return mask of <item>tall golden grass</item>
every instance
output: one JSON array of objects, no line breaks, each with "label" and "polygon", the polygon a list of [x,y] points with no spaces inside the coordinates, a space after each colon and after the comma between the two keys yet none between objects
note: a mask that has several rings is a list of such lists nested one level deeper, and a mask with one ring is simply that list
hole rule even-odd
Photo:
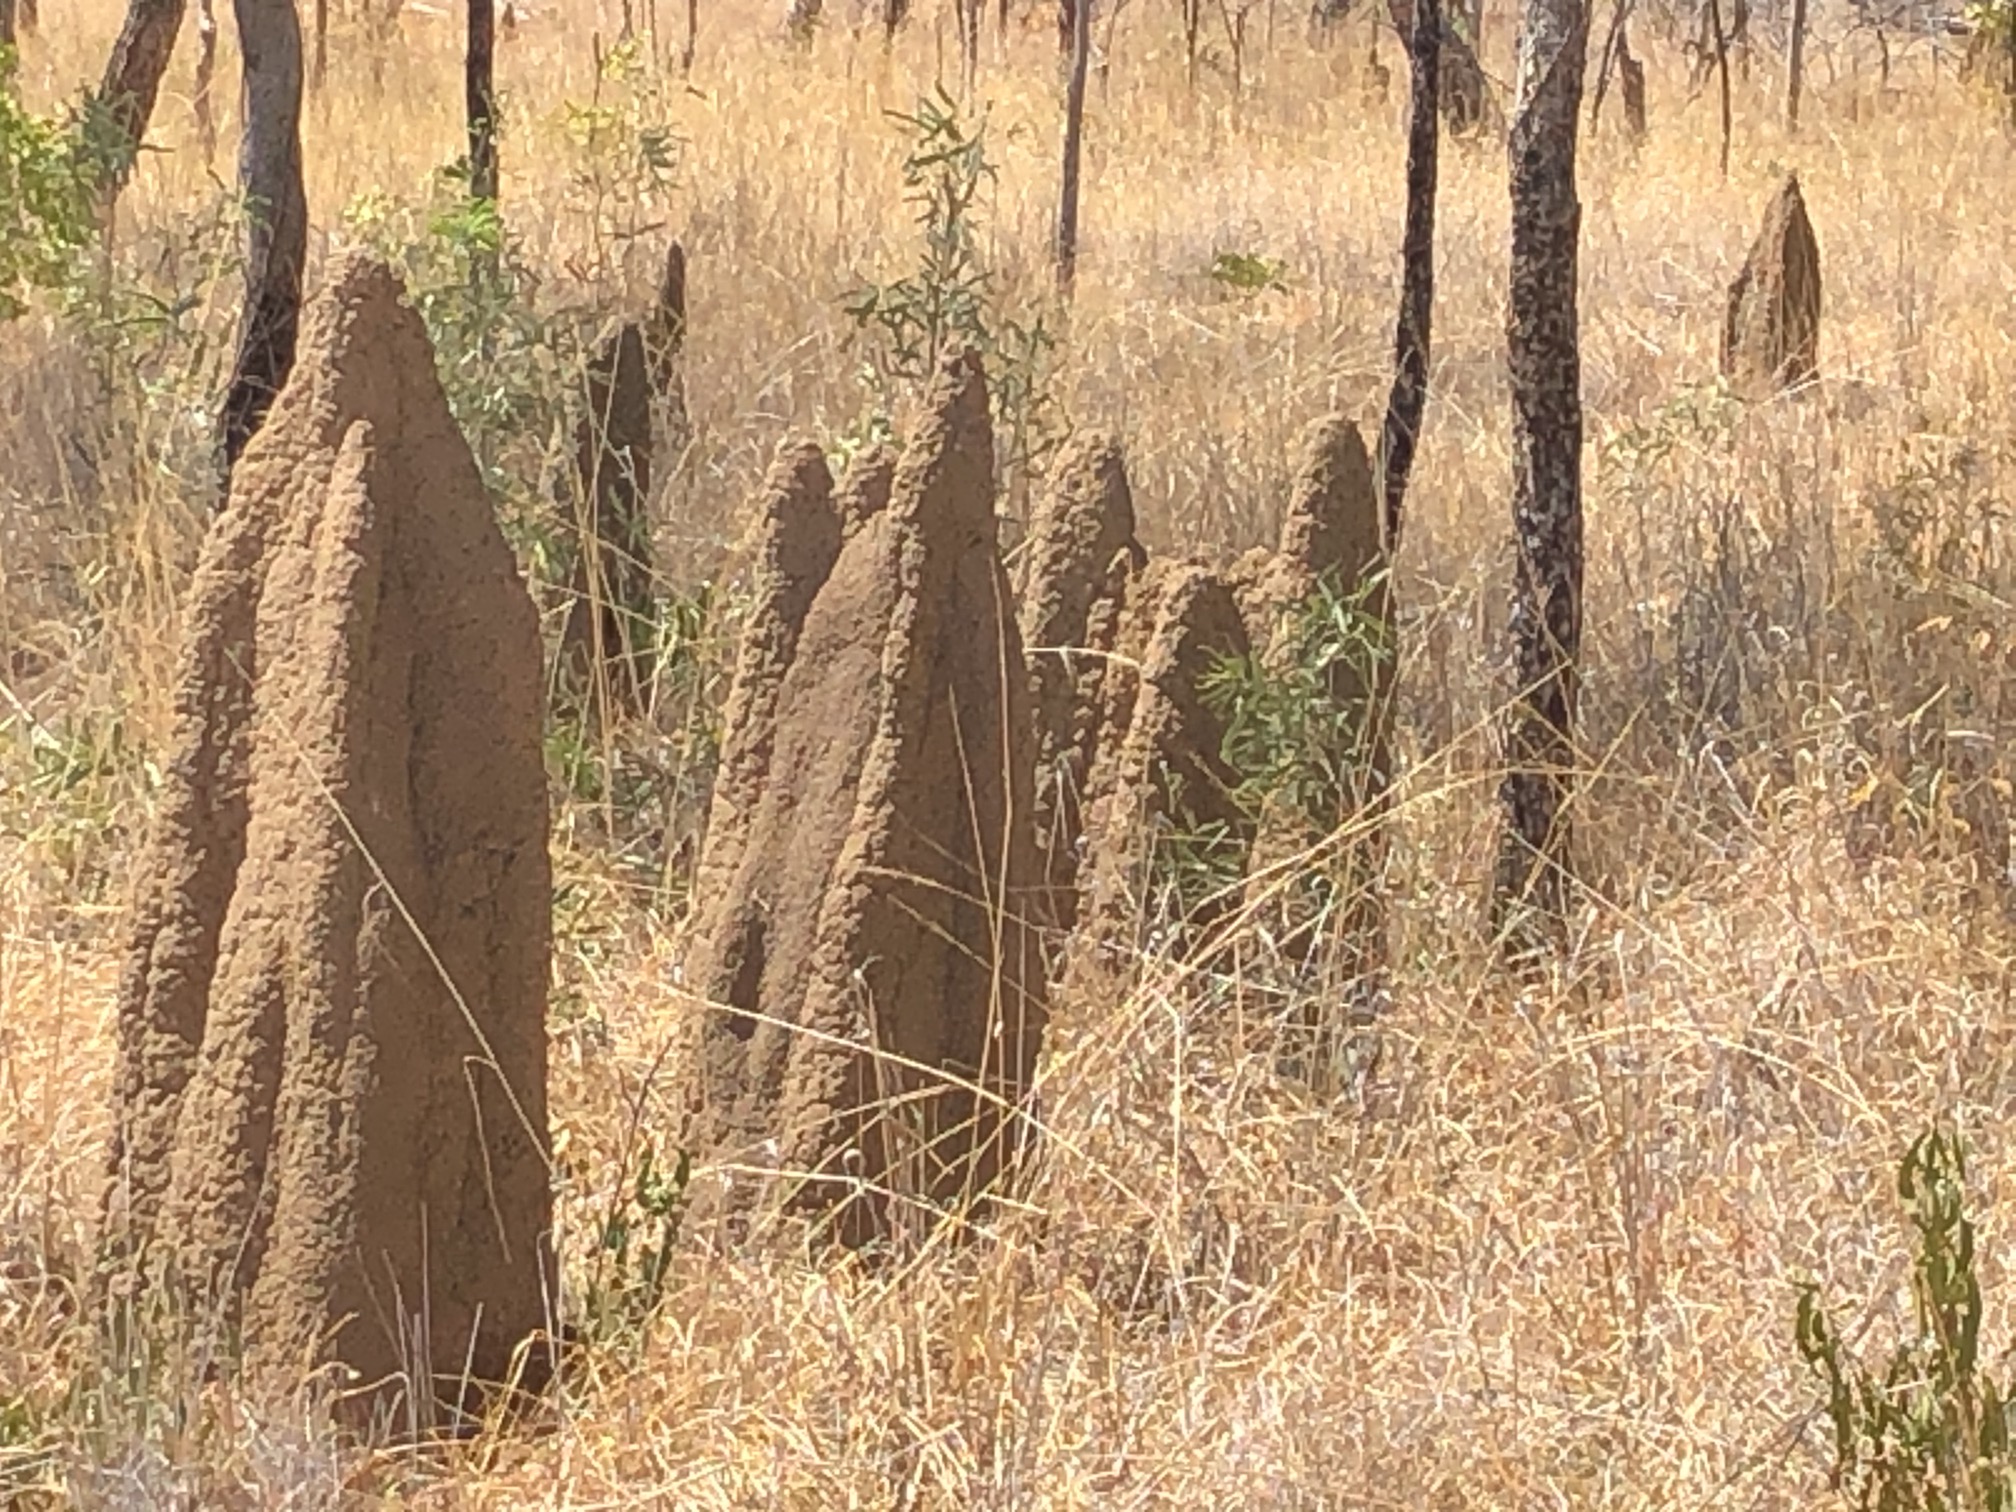
[{"label": "tall golden grass", "polygon": [[[1874,1340],[1910,1325],[1894,1301],[1903,1253],[1889,1171],[1925,1120],[1946,1112],[1973,1138],[1993,1341],[2013,1337],[2005,1271],[2016,1048],[2006,822],[2016,593],[2007,515],[2016,485],[2016,162],[1992,111],[1917,54],[1884,87],[1851,41],[1822,38],[1801,136],[1784,134],[1769,51],[1738,86],[1732,174],[1719,178],[1713,92],[1690,102],[1678,49],[1649,34],[1653,137],[1634,155],[1611,116],[1582,150],[1588,561],[1587,753],[1577,848],[1594,889],[1571,954],[1542,985],[1501,981],[1480,942],[1510,525],[1502,330],[1507,213],[1501,152],[1450,146],[1443,164],[1432,402],[1400,564],[1404,778],[1391,876],[1394,978],[1339,1098],[1314,1099],[1237,1012],[1152,962],[1127,994],[1061,1005],[1040,1098],[1047,1152],[1019,1210],[972,1243],[923,1242],[887,1268],[687,1231],[648,1329],[598,1347],[540,1420],[423,1456],[338,1449],[310,1423],[264,1416],[170,1360],[127,1384],[87,1375],[89,1321],[75,1315],[107,1111],[112,948],[177,632],[177,600],[206,504],[203,457],[231,319],[229,160],[200,161],[185,37],[117,229],[116,279],[203,298],[88,340],[48,309],[0,332],[0,793],[0,1473],[53,1504],[788,1507],[1809,1507],[1825,1504],[1826,1441],[1791,1340],[1795,1282],[1822,1277]],[[1219,39],[1193,93],[1174,19],[1141,0],[1099,23],[1078,292],[1053,391],[1072,420],[1121,430],[1151,548],[1214,553],[1271,539],[1296,432],[1337,406],[1370,419],[1384,396],[1397,285],[1403,101],[1364,98],[1362,21],[1313,48],[1293,7],[1255,13],[1236,100]],[[665,237],[684,236],[694,268],[687,380],[696,440],[667,495],[660,564],[675,587],[721,574],[753,483],[783,434],[844,432],[867,400],[841,296],[911,255],[891,110],[957,70],[950,15],[921,14],[891,53],[834,25],[803,55],[781,43],[781,12],[703,5],[695,73],[596,83],[618,13],[577,0],[532,9],[502,46],[504,210],[552,300],[612,309],[643,296]],[[564,814],[555,1105],[569,1281],[579,1284],[643,1130],[662,1124],[682,926]],[[318,260],[361,195],[414,199],[461,144],[458,18],[410,5],[389,53],[338,7],[328,83],[303,120]],[[1780,170],[1797,167],[1821,238],[1827,304],[1818,390],[1745,410],[1713,385],[1722,293]],[[1062,117],[1048,12],[982,49],[999,180],[984,202],[988,253],[1020,299],[1042,295]],[[111,0],[77,0],[26,43],[24,90],[49,109],[95,78],[119,19]],[[678,136],[677,169],[654,189],[581,138],[598,97]],[[1221,249],[1279,259],[1286,289],[1242,297],[1207,276]],[[1486,56],[1506,78],[1512,17],[1493,10]]]}]

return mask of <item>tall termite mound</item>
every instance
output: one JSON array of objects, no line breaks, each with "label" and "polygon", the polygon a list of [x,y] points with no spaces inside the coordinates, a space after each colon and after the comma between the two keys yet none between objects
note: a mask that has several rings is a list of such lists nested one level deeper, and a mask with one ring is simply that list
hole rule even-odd
[{"label": "tall termite mound", "polygon": [[1198,942],[1237,900],[1253,826],[1238,797],[1239,776],[1224,760],[1225,720],[1204,691],[1213,670],[1248,655],[1251,646],[1236,596],[1223,574],[1182,561],[1156,561],[1127,576],[1123,606],[1114,623],[1100,696],[1099,737],[1087,785],[1076,937],[1066,964],[1067,977],[1082,983],[1089,969],[1126,971],[1133,956],[1154,943],[1139,932],[1144,923],[1173,918],[1183,946]]},{"label": "tall termite mound", "polygon": [[1721,371],[1741,390],[1762,396],[1798,386],[1816,377],[1822,297],[1819,248],[1796,175],[1788,175],[1768,206],[1760,232],[1728,294],[1721,350]]},{"label": "tall termite mound", "polygon": [[138,892],[119,992],[117,1104],[104,1215],[116,1286],[173,1281],[183,1314],[239,1340],[247,1368],[276,1384],[298,1384],[311,1367],[336,1361],[391,1393],[402,1376],[427,1405],[462,1379],[505,1380],[516,1348],[544,1324],[555,1278],[550,1264],[545,1022],[550,896],[537,618],[443,394],[422,323],[383,264],[351,257],[312,307],[292,379],[238,466],[195,573],[157,815],[137,869]]},{"label": "tall termite mound", "polygon": [[[886,507],[855,522],[810,605],[769,709],[767,774],[699,927],[687,985],[703,998],[696,1137],[728,1159],[785,1172],[798,1202],[838,1211],[837,1232],[854,1243],[888,1231],[909,1199],[946,1200],[991,1181],[1019,1136],[1007,1112],[1027,1090],[1046,1015],[1044,979],[1024,913],[1037,870],[1030,792],[1033,763],[1024,660],[996,538],[988,396],[977,357],[953,357],[936,376],[924,423],[899,462]],[[751,721],[766,717],[737,691]],[[737,729],[730,742],[765,739]]]},{"label": "tall termite mound", "polygon": [[650,495],[653,442],[652,376],[643,330],[628,322],[597,345],[586,370],[584,405],[575,428],[578,545],[561,645],[563,675],[572,690],[617,708],[640,709],[648,693],[654,608],[651,532],[647,506]]},{"label": "tall termite mound", "polygon": [[1019,631],[1030,664],[1036,747],[1035,820],[1043,861],[1043,880],[1057,925],[1068,930],[1074,920],[1083,792],[1098,737],[1104,663],[1089,647],[1096,622],[1110,617],[1125,577],[1115,574],[1116,557],[1136,567],[1146,560],[1136,539],[1133,503],[1120,449],[1112,438],[1094,433],[1074,441],[1056,462],[1053,487],[1037,504],[1027,544],[1019,609]]}]

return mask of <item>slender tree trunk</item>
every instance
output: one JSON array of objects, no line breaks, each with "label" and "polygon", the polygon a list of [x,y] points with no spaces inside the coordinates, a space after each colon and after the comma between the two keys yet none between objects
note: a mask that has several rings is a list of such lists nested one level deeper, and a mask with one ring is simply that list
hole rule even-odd
[{"label": "slender tree trunk", "polygon": [[1508,945],[1522,950],[1558,934],[1568,900],[1569,832],[1566,807],[1572,788],[1583,565],[1580,478],[1583,422],[1579,391],[1578,252],[1580,215],[1575,161],[1588,25],[1584,0],[1525,0],[1519,44],[1517,103],[1509,138],[1512,221],[1508,337],[1514,460],[1513,514],[1517,553],[1509,629],[1518,690],[1505,722],[1504,828],[1494,882],[1493,927]]},{"label": "slender tree trunk", "polygon": [[1394,375],[1379,442],[1378,474],[1381,478],[1388,554],[1397,548],[1403,522],[1403,507],[1426,405],[1434,283],[1434,230],[1439,140],[1439,67],[1442,25],[1440,0],[1415,0],[1414,28],[1410,43],[1410,111],[1402,256],[1403,281],[1395,341]]},{"label": "slender tree trunk", "polygon": [[223,416],[226,468],[236,464],[291,370],[295,354],[307,236],[307,218],[299,127],[303,84],[301,28],[293,0],[233,0],[244,65],[244,118],[239,181],[247,205],[246,306]]},{"label": "slender tree trunk", "polygon": [[494,77],[493,68],[495,15],[494,0],[467,0],[467,43],[465,63],[465,87],[471,198],[495,203],[499,192],[499,171],[496,135]]},{"label": "slender tree trunk", "polygon": [[1078,245],[1084,106],[1089,65],[1090,0],[1065,0],[1075,16],[1071,69],[1068,83],[1060,199],[1055,248],[1057,282],[1060,292],[1068,298],[1074,286]]},{"label": "slender tree trunk", "polygon": [[1633,0],[1616,0],[1602,51],[1593,99],[1589,113],[1592,136],[1600,127],[1601,110],[1606,99],[1611,74],[1617,63],[1620,42],[1624,34]]},{"label": "slender tree trunk", "polygon": [[1715,58],[1719,79],[1721,121],[1720,176],[1726,180],[1729,174],[1732,128],[1732,106],[1730,73],[1728,57],[1728,38],[1723,25],[1719,0],[1709,0],[1708,8],[1715,48]]},{"label": "slender tree trunk", "polygon": [[310,76],[310,89],[317,92],[323,88],[326,77],[327,55],[328,0],[314,0],[314,40]]},{"label": "slender tree trunk", "polygon": [[690,77],[694,64],[697,46],[698,0],[687,0],[685,34],[681,60],[682,74]]},{"label": "slender tree trunk", "polygon": [[197,30],[198,52],[195,69],[192,106],[198,130],[199,146],[207,169],[214,163],[216,143],[213,97],[217,28],[213,0],[198,0]]},{"label": "slender tree trunk", "polygon": [[108,224],[118,195],[127,181],[149,123],[183,16],[184,0],[131,0],[93,105],[111,157],[109,173],[101,188],[100,215]]},{"label": "slender tree trunk", "polygon": [[1796,134],[1800,123],[1800,107],[1803,84],[1804,46],[1808,12],[1807,0],[1793,0],[1790,30],[1787,83],[1787,130]]},{"label": "slender tree trunk", "polygon": [[0,47],[14,48],[17,44],[17,26],[15,0],[0,0]]}]

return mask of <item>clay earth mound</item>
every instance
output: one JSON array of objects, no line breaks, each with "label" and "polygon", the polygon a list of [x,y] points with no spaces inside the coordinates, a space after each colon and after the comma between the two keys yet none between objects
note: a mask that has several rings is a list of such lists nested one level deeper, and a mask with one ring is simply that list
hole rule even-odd
[{"label": "clay earth mound", "polygon": [[648,694],[654,619],[652,542],[648,510],[652,463],[652,381],[643,332],[636,324],[626,324],[599,345],[588,364],[584,410],[574,429],[580,533],[560,651],[571,689],[586,694],[601,690],[620,707],[640,710]]},{"label": "clay earth mound", "polygon": [[1203,697],[1202,684],[1215,664],[1250,653],[1250,643],[1237,600],[1223,574],[1181,561],[1157,561],[1130,575],[1101,693],[1100,742],[1088,781],[1078,931],[1065,971],[1074,978],[1094,960],[1125,961],[1150,942],[1138,939],[1138,927],[1158,890],[1178,886],[1187,934],[1196,939],[1234,903],[1253,826],[1234,796],[1238,778],[1222,757],[1225,724]]},{"label": "clay earth mound", "polygon": [[1329,416],[1312,424],[1299,441],[1294,479],[1275,552],[1257,549],[1244,555],[1229,574],[1254,644],[1266,649],[1275,645],[1296,609],[1304,603],[1317,581],[1325,576],[1348,592],[1383,563],[1382,514],[1367,450],[1356,425],[1344,416]]},{"label": "clay earth mound", "polygon": [[1762,228],[1729,292],[1721,351],[1721,370],[1739,390],[1762,397],[1815,379],[1822,301],[1820,254],[1796,175],[1788,175],[1767,209]]},{"label": "clay earth mound", "polygon": [[686,983],[705,999],[696,1140],[724,1158],[790,1174],[798,1203],[834,1210],[838,1236],[855,1244],[887,1232],[909,1199],[949,1200],[994,1179],[1021,1133],[1001,1111],[1027,1091],[1047,1012],[1034,931],[1021,918],[1037,869],[1029,790],[1033,763],[1024,661],[996,540],[988,395],[977,358],[952,358],[936,377],[924,424],[902,458],[887,507],[854,530],[813,601],[777,695],[768,774],[727,885],[708,903]]},{"label": "clay earth mound", "polygon": [[1138,568],[1146,559],[1136,538],[1133,502],[1120,449],[1112,438],[1094,433],[1070,443],[1056,463],[1053,486],[1036,505],[1027,546],[1018,622],[1029,663],[1036,730],[1035,821],[1052,917],[1060,929],[1071,929],[1075,916],[1083,792],[1098,736],[1104,660],[1088,652],[1095,627],[1109,623],[1125,578],[1114,571],[1117,556]]},{"label": "clay earth mound", "polygon": [[897,458],[893,450],[879,443],[870,446],[852,459],[841,482],[836,502],[844,537],[850,537],[887,508],[894,482]]},{"label": "clay earth mound", "polygon": [[291,1388],[324,1361],[350,1366],[382,1404],[404,1372],[433,1377],[422,1397],[452,1395],[459,1379],[506,1380],[516,1347],[544,1325],[552,1289],[546,1098],[550,891],[537,618],[440,386],[423,326],[384,265],[352,256],[311,308],[293,377],[239,463],[195,575],[157,817],[138,867],[138,896],[119,993],[117,1104],[104,1216],[118,1286],[178,1280],[185,1316],[242,1330],[244,1365],[258,1377]]},{"label": "clay earth mound", "polygon": [[765,481],[744,553],[749,573],[749,598],[734,677],[723,717],[723,742],[708,814],[705,845],[692,894],[703,903],[723,896],[735,876],[768,780],[776,732],[779,695],[816,593],[825,584],[840,550],[840,522],[834,504],[832,477],[817,445],[800,440],[782,445]]}]

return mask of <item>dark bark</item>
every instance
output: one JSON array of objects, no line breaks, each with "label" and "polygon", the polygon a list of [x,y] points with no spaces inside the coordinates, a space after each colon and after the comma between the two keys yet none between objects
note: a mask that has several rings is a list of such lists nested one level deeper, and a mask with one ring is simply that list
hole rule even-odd
[{"label": "dark bark", "polygon": [[[1461,135],[1480,130],[1495,135],[1503,130],[1503,120],[1474,46],[1455,23],[1439,25],[1438,96],[1443,116],[1452,134]],[[1414,35],[1414,6],[1411,0],[1388,0],[1388,15],[1398,35],[1404,39]],[[1460,0],[1450,20],[1463,16]]]},{"label": "dark bark", "polygon": [[1526,0],[1520,36],[1518,99],[1509,138],[1512,223],[1508,334],[1514,463],[1513,513],[1517,552],[1509,629],[1518,688],[1505,722],[1504,828],[1494,881],[1493,926],[1503,940],[1520,949],[1558,935],[1568,899],[1569,835],[1566,808],[1572,790],[1583,562],[1580,475],[1583,424],[1580,400],[1577,294],[1579,220],[1575,157],[1587,41],[1587,12],[1580,0]]},{"label": "dark bark", "polygon": [[1075,19],[1071,69],[1068,83],[1059,212],[1055,245],[1056,275],[1060,291],[1068,297],[1074,283],[1077,263],[1084,107],[1089,64],[1090,0],[1065,0]]},{"label": "dark bark", "polygon": [[0,47],[13,47],[17,45],[17,32],[16,9],[14,0],[0,0]]},{"label": "dark bark", "polygon": [[1395,342],[1395,369],[1380,437],[1377,473],[1381,482],[1388,555],[1397,549],[1403,521],[1404,500],[1425,412],[1434,284],[1434,229],[1439,140],[1438,120],[1441,0],[1415,0],[1414,30],[1410,42],[1410,116],[1406,180],[1406,202],[1402,249],[1403,279]]},{"label": "dark bark", "polygon": [[496,113],[493,64],[495,25],[494,0],[467,0],[467,43],[465,63],[465,87],[471,198],[495,202],[499,192],[499,170],[496,137]]},{"label": "dark bark", "polygon": [[130,173],[149,123],[183,16],[184,0],[131,0],[93,106],[108,158],[108,174],[102,186],[101,215],[109,222],[112,208]]},{"label": "dark bark", "polygon": [[687,0],[686,9],[686,28],[681,60],[682,74],[690,76],[694,64],[697,47],[698,0]]},{"label": "dark bark", "polygon": [[1600,59],[1593,100],[1589,112],[1592,135],[1600,128],[1601,111],[1607,97],[1610,77],[1619,60],[1620,44],[1626,52],[1629,46],[1623,42],[1633,0],[1615,0]]},{"label": "dark bark", "polygon": [[1719,0],[1709,0],[1708,11],[1714,49],[1714,61],[1719,75],[1721,132],[1720,155],[1720,175],[1726,180],[1729,170],[1732,130],[1732,96],[1728,56],[1729,40],[1723,25]]},{"label": "dark bark", "polygon": [[1808,7],[1807,0],[1793,0],[1789,46],[1787,86],[1787,123],[1789,131],[1796,133],[1798,129],[1803,81],[1805,35],[1807,24]]},{"label": "dark bark", "polygon": [[234,466],[291,371],[295,354],[307,236],[307,219],[299,128],[303,82],[301,29],[293,0],[233,0],[243,58],[245,114],[240,161],[240,184],[247,206],[246,305],[223,415],[226,466]]}]

